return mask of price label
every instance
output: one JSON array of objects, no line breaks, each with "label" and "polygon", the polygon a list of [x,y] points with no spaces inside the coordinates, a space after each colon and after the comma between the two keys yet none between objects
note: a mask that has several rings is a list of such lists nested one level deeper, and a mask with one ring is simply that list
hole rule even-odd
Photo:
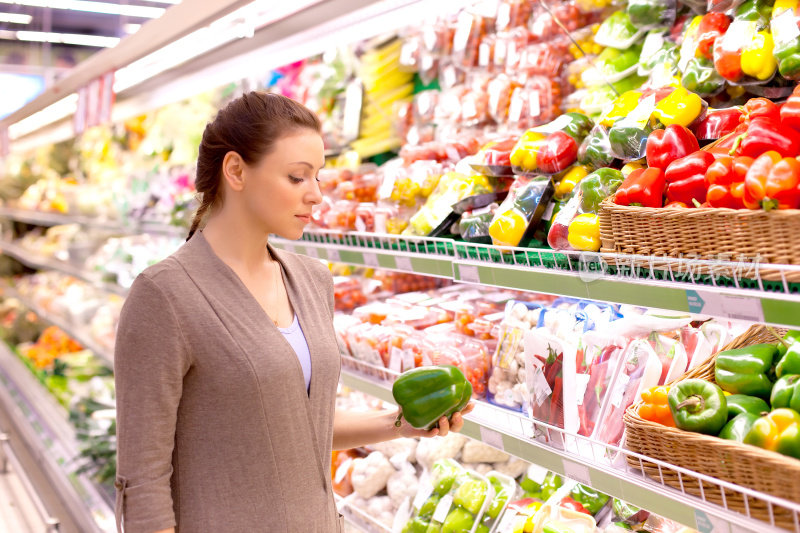
[{"label": "price label", "polygon": [[516,511],[510,509],[506,509],[500,522],[499,523],[496,531],[499,533],[504,533],[508,531],[512,531],[513,526],[517,515]]},{"label": "price label", "polygon": [[309,257],[318,258],[319,258],[318,250],[314,247],[308,246],[306,248],[306,253]]},{"label": "price label", "polygon": [[413,508],[420,509],[425,502],[430,496],[433,492],[434,488],[433,485],[428,482],[421,482],[417,493],[413,502]]},{"label": "price label", "polygon": [[526,474],[528,478],[538,484],[542,484],[544,481],[549,471],[547,469],[535,464],[531,464],[528,469]]},{"label": "price label", "polygon": [[576,386],[576,395],[577,403],[580,407],[583,403],[586,392],[590,379],[590,374],[576,374],[575,378]]},{"label": "price label", "polygon": [[410,257],[400,256],[395,257],[396,265],[397,269],[409,272],[413,272],[413,268]]},{"label": "price label", "polygon": [[378,259],[377,255],[375,253],[365,252],[364,251],[363,256],[365,265],[375,268],[379,266]]},{"label": "price label", "polygon": [[568,477],[585,485],[591,486],[591,481],[589,468],[587,466],[575,463],[566,459],[563,460],[564,474]]},{"label": "price label", "polygon": [[791,9],[787,9],[772,19],[771,26],[773,35],[777,44],[787,44],[800,37],[800,33],[794,11]]},{"label": "price label", "polygon": [[695,510],[695,516],[697,528],[700,533],[727,533],[731,530],[727,521],[721,518],[708,514],[701,510]]},{"label": "price label", "polygon": [[613,390],[611,399],[612,405],[616,408],[620,408],[624,395],[627,386],[630,381],[630,376],[626,374],[620,374],[616,385],[614,390]]},{"label": "price label", "polygon": [[389,368],[391,371],[399,373],[402,372],[403,358],[404,353],[403,350],[393,346],[390,353]]},{"label": "price label", "polygon": [[472,283],[480,283],[480,277],[478,267],[473,265],[459,265],[459,272],[460,280],[465,282]]},{"label": "price label", "polygon": [[453,501],[453,495],[448,494],[442,497],[437,506],[433,515],[432,520],[442,523],[446,518],[452,505]]},{"label": "price label", "polygon": [[339,251],[336,249],[328,249],[327,251],[328,261],[333,262],[339,262],[341,261]]},{"label": "price label", "polygon": [[498,432],[480,425],[480,430],[481,440],[486,444],[496,448],[500,450],[504,450],[504,447],[502,438],[502,434]]},{"label": "price label", "polygon": [[760,299],[754,297],[722,294],[707,292],[700,292],[692,290],[687,290],[687,299],[690,313],[706,314],[751,322],[764,322],[764,313]]},{"label": "price label", "polygon": [[529,109],[530,117],[540,117],[541,113],[540,94],[538,90],[531,90],[529,94]]}]

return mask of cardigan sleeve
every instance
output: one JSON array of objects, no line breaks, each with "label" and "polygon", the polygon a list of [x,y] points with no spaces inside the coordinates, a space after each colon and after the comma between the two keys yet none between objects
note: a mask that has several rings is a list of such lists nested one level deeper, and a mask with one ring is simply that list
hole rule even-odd
[{"label": "cardigan sleeve", "polygon": [[136,279],[122,310],[116,340],[114,365],[117,405],[117,501],[116,510],[118,531],[123,520],[126,533],[149,533],[176,526],[171,490],[172,462],[178,408],[182,394],[183,378],[189,368],[187,348],[180,324],[169,300],[153,280],[144,273]]}]

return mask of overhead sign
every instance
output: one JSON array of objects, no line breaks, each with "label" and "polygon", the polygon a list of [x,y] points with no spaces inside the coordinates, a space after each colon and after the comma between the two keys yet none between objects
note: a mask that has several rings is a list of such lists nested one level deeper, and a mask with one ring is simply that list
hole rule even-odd
[{"label": "overhead sign", "polygon": [[111,112],[115,97],[113,89],[114,81],[114,72],[110,72],[90,82],[90,84],[78,90],[78,102],[73,124],[75,133],[79,134],[87,129],[111,121]]}]

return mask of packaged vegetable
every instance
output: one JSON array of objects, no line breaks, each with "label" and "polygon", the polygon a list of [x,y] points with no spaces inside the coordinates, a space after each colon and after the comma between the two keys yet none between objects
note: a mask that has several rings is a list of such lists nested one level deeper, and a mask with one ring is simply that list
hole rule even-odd
[{"label": "packaged vegetable", "polygon": [[590,67],[584,71],[581,78],[583,83],[587,86],[597,85],[604,83],[613,83],[621,80],[637,72],[642,50],[642,44],[635,44],[624,50],[608,47],[595,59],[594,63],[597,67]]},{"label": "packaged vegetable", "polygon": [[494,244],[505,246],[524,246],[531,237],[533,232],[541,219],[554,190],[552,180],[546,177],[528,177],[522,176],[517,178],[512,185],[506,198],[497,209],[488,230]]},{"label": "packaged vegetable", "polygon": [[528,79],[523,87],[517,87],[513,89],[508,110],[508,124],[513,127],[523,129],[540,125],[551,121],[558,115],[560,108],[560,89],[557,83],[550,78],[542,76],[536,76]]},{"label": "packaged vegetable", "polygon": [[609,141],[612,155],[626,162],[639,159],[645,156],[647,139],[655,128],[655,120],[653,116],[657,104],[654,96],[649,96],[638,103],[627,116],[615,122],[609,131]]},{"label": "packaged vegetable", "polygon": [[516,493],[517,485],[514,478],[493,470],[487,473],[486,477],[491,484],[494,490],[494,496],[486,510],[480,522],[481,526],[485,527],[487,531],[491,531],[495,524],[499,524],[503,518],[509,503]]},{"label": "packaged vegetable", "polygon": [[678,49],[677,45],[671,41],[665,38],[663,31],[655,30],[648,33],[643,43],[637,67],[637,73],[641,76],[647,76],[655,69],[657,65],[670,61],[677,65]]},{"label": "packaged vegetable", "polygon": [[545,125],[527,130],[518,141],[511,153],[511,163],[517,173],[537,173],[554,174],[564,170],[574,163],[577,157],[578,147],[589,132],[593,125],[590,119],[579,113],[568,113]]},{"label": "packaged vegetable", "polygon": [[774,42],[773,54],[778,66],[778,72],[785,78],[793,80],[800,79],[800,30],[798,26],[798,2],[794,0],[777,0],[774,5],[771,17],[771,29]]},{"label": "packaged vegetable", "polygon": [[604,20],[600,27],[595,35],[595,40],[599,45],[616,48],[622,50],[628,49],[631,45],[639,40],[646,33],[645,29],[637,28],[632,22],[629,15],[626,11],[617,11]]},{"label": "packaged vegetable", "polygon": [[608,127],[598,124],[588,134],[579,148],[577,161],[582,165],[595,169],[610,166],[615,158],[611,153],[610,142],[608,136]]},{"label": "packaged vegetable", "polygon": [[657,27],[670,27],[674,22],[677,11],[677,2],[674,0],[629,0],[627,5],[626,12],[630,20],[633,25],[640,28]]},{"label": "packaged vegetable", "polygon": [[[765,18],[760,15],[758,8],[747,12],[749,16],[737,15],[723,36],[717,39],[715,43],[713,56],[715,69],[720,76],[732,83],[745,85],[764,84],[772,78],[778,66],[774,54],[774,41]],[[738,10],[762,0],[748,1]]]}]

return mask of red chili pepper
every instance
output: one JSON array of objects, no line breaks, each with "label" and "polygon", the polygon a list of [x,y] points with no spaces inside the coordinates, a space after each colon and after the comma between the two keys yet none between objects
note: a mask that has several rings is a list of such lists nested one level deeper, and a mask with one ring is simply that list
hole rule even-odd
[{"label": "red chili pepper", "polygon": [[662,169],[666,169],[672,161],[684,157],[700,149],[697,140],[693,133],[685,127],[677,124],[673,124],[662,130],[655,130],[648,136],[646,148],[646,156],[648,166]]},{"label": "red chili pepper", "polygon": [[617,191],[614,202],[620,205],[636,205],[644,207],[661,207],[663,204],[663,196],[666,183],[664,173],[660,168],[651,167],[634,170],[627,176]]},{"label": "red chili pepper", "polygon": [[782,158],[777,151],[768,151],[756,159],[748,171],[745,179],[744,204],[751,209],[757,209],[762,208],[768,211],[772,209],[794,209],[800,205],[800,191],[798,187],[800,183],[800,162],[791,157]]},{"label": "red chili pepper", "polygon": [[537,166],[540,171],[546,173],[556,173],[564,170],[576,160],[578,151],[578,146],[575,140],[569,135],[562,131],[558,131],[549,135],[540,149],[537,156]]},{"label": "red chili pepper", "polygon": [[560,505],[563,508],[591,515],[587,509],[580,503],[575,500],[570,496],[566,496],[561,500]]},{"label": "red chili pepper", "polygon": [[697,44],[696,54],[704,57],[710,60],[713,59],[713,46],[716,40],[724,34],[730,25],[730,19],[723,13],[713,12],[705,14],[701,20],[697,30],[698,46]]},{"label": "red chili pepper", "polygon": [[800,85],[794,88],[794,91],[780,109],[780,116],[782,124],[800,131]]},{"label": "red chili pepper", "polygon": [[665,174],[667,185],[667,202],[681,202],[689,206],[705,202],[707,191],[705,181],[705,174],[708,168],[715,160],[714,155],[707,151],[700,150],[674,161],[667,167]]},{"label": "red chili pepper", "polygon": [[740,120],[743,115],[742,109],[736,107],[732,108],[708,111],[705,117],[695,125],[692,129],[695,135],[698,140],[705,140],[718,139],[723,137],[734,130],[740,124]]},{"label": "red chili pepper", "polygon": [[705,175],[706,185],[708,186],[707,201],[710,207],[744,209],[744,182],[747,172],[754,161],[751,157],[742,156],[735,158],[724,156],[718,158],[708,168]]}]

